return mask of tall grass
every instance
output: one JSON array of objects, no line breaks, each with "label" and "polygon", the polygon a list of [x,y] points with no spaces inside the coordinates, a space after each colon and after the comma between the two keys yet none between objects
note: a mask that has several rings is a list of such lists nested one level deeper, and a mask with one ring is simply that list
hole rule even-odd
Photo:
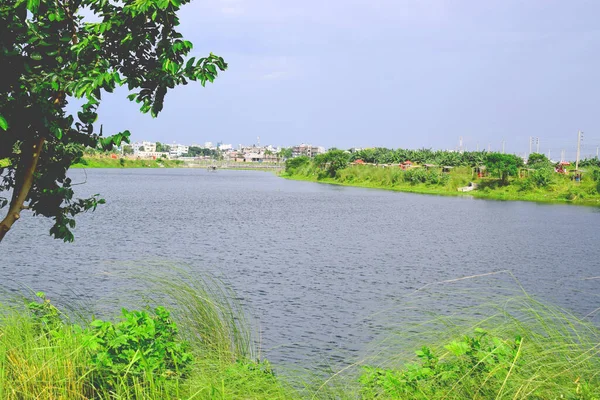
[{"label": "tall grass", "polygon": [[0,305],[0,399],[172,399],[186,398],[215,399],[245,398],[250,399],[286,399],[297,397],[291,389],[275,376],[269,364],[258,359],[258,352],[243,312],[228,289],[214,280],[194,278],[185,274],[171,275],[167,278],[147,278],[148,289],[155,294],[148,303],[168,304],[173,311],[172,317],[178,324],[180,338],[189,344],[194,360],[189,371],[185,375],[172,379],[150,374],[135,376],[126,373],[109,382],[93,379],[95,372],[89,344],[81,333],[91,321],[75,324],[69,316],[62,315],[63,323],[49,331],[40,329],[40,322],[27,308],[4,303]]},{"label": "tall grass", "polygon": [[[466,194],[473,197],[502,200],[518,200],[548,202],[557,202],[596,205],[600,205],[600,168],[588,167],[582,181],[574,181],[572,176],[554,173],[552,169],[545,171],[537,170],[523,172],[523,177],[512,177],[509,185],[501,185],[498,179],[491,177],[476,178],[469,167],[456,167],[449,174],[442,173],[437,169],[426,172],[421,166],[404,171],[396,166],[385,167],[368,165],[357,165],[338,170],[335,177],[330,177],[315,165],[309,162],[282,176],[290,178],[361,187],[376,188],[419,193],[461,196],[463,192],[458,192],[457,188],[466,186],[472,181],[478,184],[479,188]],[[421,179],[414,179],[417,174]]]},{"label": "tall grass", "polygon": [[90,322],[62,315],[63,323],[51,330],[41,329],[40,320],[25,307],[9,303],[0,304],[0,399],[310,399],[384,399],[407,398],[438,399],[492,398],[501,399],[600,399],[600,329],[588,320],[575,316],[567,310],[540,302],[526,293],[510,273],[502,272],[432,284],[398,299],[398,306],[382,310],[361,322],[384,327],[379,338],[365,348],[363,355],[357,360],[349,360],[346,367],[324,379],[322,373],[301,369],[284,377],[275,374],[268,362],[259,360],[260,353],[249,320],[230,289],[213,279],[194,276],[180,270],[171,269],[137,278],[146,283],[144,305],[167,305],[178,325],[180,338],[189,344],[194,360],[188,372],[172,379],[158,374],[131,375],[126,372],[109,382],[93,379],[98,374],[89,345],[81,331]]},{"label": "tall grass", "polygon": [[[589,319],[576,316],[567,310],[538,301],[523,290],[510,273],[504,271],[496,274],[450,281],[428,286],[399,301],[399,306],[389,310],[383,310],[366,322],[388,326],[388,332],[372,344],[354,368],[349,368],[332,377],[327,385],[334,387],[346,387],[365,398],[474,399],[600,399],[600,330]],[[434,357],[434,362],[423,354],[424,346]]]}]

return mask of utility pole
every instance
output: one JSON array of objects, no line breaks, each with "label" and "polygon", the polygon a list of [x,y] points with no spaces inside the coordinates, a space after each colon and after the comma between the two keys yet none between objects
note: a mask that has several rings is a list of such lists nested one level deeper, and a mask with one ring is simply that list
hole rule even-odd
[{"label": "utility pole", "polygon": [[597,146],[596,156],[597,160],[599,158],[599,154],[600,146]]},{"label": "utility pole", "polygon": [[459,150],[462,155],[463,152],[463,138],[461,135],[459,138]]},{"label": "utility pole", "polygon": [[488,152],[491,152],[491,144],[488,144]]},{"label": "utility pole", "polygon": [[582,131],[578,131],[578,138],[577,149],[576,164],[576,168],[574,169],[578,170],[578,166],[580,157],[580,146],[581,142],[583,139],[583,133]]},{"label": "utility pole", "polygon": [[539,150],[540,144],[539,137],[537,137],[536,140],[537,148],[536,146],[536,151],[539,155]]},{"label": "utility pole", "polygon": [[529,154],[533,153],[532,152],[532,149],[533,137],[530,136],[529,139]]},{"label": "utility pole", "polygon": [[549,148],[548,153],[548,157],[549,161],[551,158],[550,153],[551,155],[550,150]]},{"label": "utility pole", "polygon": [[476,146],[476,151],[479,152],[479,144],[477,141]]}]

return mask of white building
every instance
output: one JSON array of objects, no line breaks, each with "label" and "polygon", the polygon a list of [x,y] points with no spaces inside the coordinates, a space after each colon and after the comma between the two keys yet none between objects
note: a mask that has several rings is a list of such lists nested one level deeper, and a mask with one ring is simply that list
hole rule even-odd
[{"label": "white building", "polygon": [[148,153],[155,153],[156,151],[156,143],[154,142],[144,141],[142,142],[136,142],[131,144],[134,154],[136,155],[141,152]]},{"label": "white building", "polygon": [[171,146],[170,144],[170,149],[169,153],[171,157],[179,157],[183,155],[183,154],[187,154],[189,150],[189,146],[180,144],[172,144]]},{"label": "white building", "polygon": [[232,150],[233,148],[232,144],[221,144],[219,147],[220,150],[225,151]]},{"label": "white building", "polygon": [[136,153],[134,153],[134,156],[143,159],[145,158],[150,159],[169,158],[169,153],[167,152],[158,152],[154,151],[154,152],[139,151]]},{"label": "white building", "polygon": [[292,157],[296,157],[304,155],[310,157],[314,157],[315,155],[325,153],[325,148],[321,146],[313,146],[309,144],[300,144],[302,145],[292,146]]}]

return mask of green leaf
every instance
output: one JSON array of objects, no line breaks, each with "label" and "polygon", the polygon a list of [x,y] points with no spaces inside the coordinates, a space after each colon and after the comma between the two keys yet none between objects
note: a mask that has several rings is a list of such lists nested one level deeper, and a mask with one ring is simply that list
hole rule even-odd
[{"label": "green leaf", "polygon": [[38,10],[40,4],[40,0],[27,0],[27,8],[31,13],[36,14]]},{"label": "green leaf", "polygon": [[455,355],[460,356],[465,354],[468,352],[469,348],[468,344],[464,342],[462,342],[454,341],[444,347]]},{"label": "green leaf", "polygon": [[0,116],[0,128],[2,128],[5,132],[8,128],[8,123],[5,118],[1,115]]}]

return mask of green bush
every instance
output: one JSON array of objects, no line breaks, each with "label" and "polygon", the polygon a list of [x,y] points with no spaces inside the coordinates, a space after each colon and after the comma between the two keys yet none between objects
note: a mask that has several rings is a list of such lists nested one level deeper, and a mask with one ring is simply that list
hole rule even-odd
[{"label": "green bush", "polygon": [[407,364],[403,369],[388,369],[365,367],[359,380],[362,386],[362,392],[363,398],[402,398],[419,399],[440,398],[454,389],[467,376],[469,381],[486,381],[487,385],[478,389],[473,394],[468,386],[462,393],[466,398],[480,397],[485,398],[500,391],[502,383],[517,360],[521,345],[521,337],[517,336],[511,339],[505,339],[491,335],[486,331],[480,328],[476,328],[473,334],[451,342],[444,346],[446,353],[444,358],[434,352],[427,346],[422,347],[416,354],[421,363]]},{"label": "green bush", "polygon": [[554,174],[553,168],[538,168],[533,171],[530,175],[530,180],[531,178],[532,183],[538,187],[547,187],[552,181]]},{"label": "green bush", "polygon": [[434,170],[427,173],[427,183],[434,185],[445,185],[450,181],[450,177],[449,174],[442,173]]},{"label": "green bush", "polygon": [[112,387],[135,378],[142,382],[149,373],[153,380],[185,376],[193,359],[188,344],[177,338],[178,328],[170,318],[170,313],[163,307],[157,307],[151,315],[145,311],[130,311],[122,309],[122,320],[116,323],[96,319],[85,328],[74,324],[70,325],[63,317],[61,312],[46,298],[42,291],[36,294],[41,301],[35,301],[28,304],[34,322],[44,334],[54,337],[60,336],[65,328],[70,328],[72,333],[80,338],[91,359],[92,374],[88,375],[92,387]]},{"label": "green bush", "polygon": [[310,158],[306,156],[298,156],[300,157],[291,158],[285,161],[285,171],[290,174],[293,174],[297,169],[310,163]]},{"label": "green bush", "polygon": [[159,377],[166,378],[184,375],[191,363],[192,357],[187,344],[177,339],[177,326],[170,318],[170,313],[163,307],[157,307],[152,315],[144,311],[129,311],[123,308],[122,313],[123,320],[116,323],[97,319],[91,322],[90,328],[82,331],[85,338],[86,347],[92,352],[92,363],[97,372],[96,377],[101,381],[116,382],[124,376],[143,378],[144,374],[153,374],[155,379]]},{"label": "green bush", "polygon": [[427,181],[427,173],[424,169],[420,168],[412,168],[405,171],[403,176],[404,180],[404,181],[408,182],[413,185],[415,184],[428,182]]}]

